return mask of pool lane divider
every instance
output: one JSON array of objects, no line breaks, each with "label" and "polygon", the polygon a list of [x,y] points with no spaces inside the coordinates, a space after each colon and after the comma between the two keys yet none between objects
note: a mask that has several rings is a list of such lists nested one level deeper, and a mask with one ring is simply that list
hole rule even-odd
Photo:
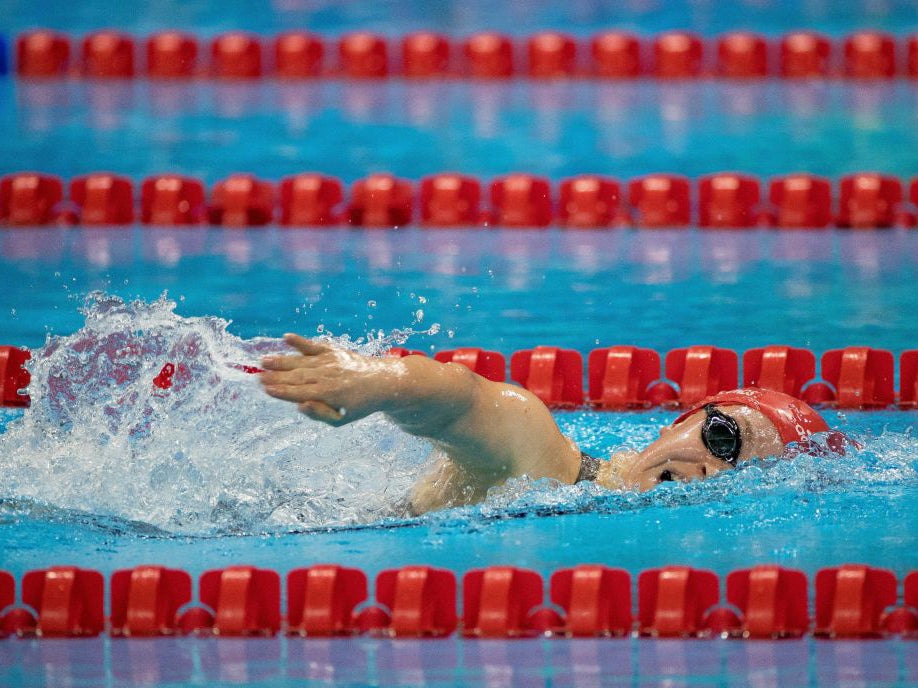
[{"label": "pool lane divider", "polygon": [[291,31],[268,38],[244,31],[227,32],[205,41],[183,31],[163,31],[141,39],[116,30],[96,31],[77,40],[52,30],[34,30],[17,35],[15,49],[15,73],[26,80],[70,76],[98,79],[129,79],[137,76],[165,80],[200,78],[251,80],[269,76],[293,81],[326,78],[378,80],[394,77],[414,80],[457,79],[505,80],[515,77],[543,80],[586,78],[608,80],[645,78],[672,79],[724,78],[749,80],[776,77],[791,79],[838,78],[872,80],[918,76],[918,35],[900,37],[880,31],[863,30],[835,40],[814,31],[795,31],[775,40],[750,31],[733,31],[710,39],[688,31],[668,31],[649,38],[616,29],[600,32],[585,40],[562,32],[550,30],[519,38],[487,30],[460,39],[425,30],[392,39],[364,30],[331,38],[303,31]]},{"label": "pool lane divider", "polygon": [[[663,356],[653,349],[622,345],[592,349],[587,358],[585,391],[583,357],[578,351],[546,345],[514,352],[510,358],[509,378],[529,390],[552,409],[588,408],[615,411],[655,408],[691,408],[710,395],[740,387],[756,387],[786,393],[819,408],[878,410],[895,406],[902,409],[918,409],[918,349],[903,351],[899,357],[899,390],[894,389],[895,357],[891,351],[856,345],[823,352],[817,376],[816,355],[808,349],[777,345],[749,349],[742,354],[742,377],[739,354],[732,349],[701,345],[673,349]],[[30,397],[20,391],[28,387],[30,376],[24,365],[31,355],[25,349],[0,345],[0,406],[28,406]],[[471,347],[435,352],[435,360],[462,365],[491,381],[507,381],[507,361],[502,353]],[[188,376],[186,366],[166,361],[150,384],[161,393],[168,393],[175,375]],[[387,351],[386,356],[402,357],[426,353],[395,346]],[[259,368],[240,364],[232,366],[248,374],[259,373]]]},{"label": "pool lane divider", "polygon": [[461,578],[462,608],[458,607],[459,580],[452,571],[420,565],[380,571],[375,580],[375,599],[370,600],[367,576],[362,570],[335,565],[319,565],[291,570],[286,576],[287,614],[281,611],[281,577],[276,571],[248,566],[233,566],[204,572],[198,580],[198,596],[192,597],[192,576],[184,570],[148,565],[113,572],[108,585],[109,617],[105,615],[105,577],[98,571],[65,565],[30,571],[23,576],[17,602],[15,577],[0,570],[0,635],[49,638],[87,637],[104,633],[123,638],[200,635],[227,637],[286,635],[308,637],[368,635],[398,638],[437,638],[458,634],[469,638],[582,637],[731,638],[754,639],[798,638],[809,634],[819,638],[854,639],[896,636],[918,640],[918,571],[909,572],[902,581],[902,596],[893,571],[850,563],[816,572],[813,617],[809,608],[809,580],[804,572],[775,565],[759,565],[729,572],[723,599],[720,578],[712,571],[677,565],[642,571],[637,577],[637,608],[632,603],[632,577],[627,570],[599,565],[581,565],[552,572],[546,601],[544,580],[538,572],[507,565],[467,571]]},{"label": "pool lane divider", "polygon": [[915,227],[918,214],[918,176],[909,181],[876,172],[855,173],[839,178],[835,197],[830,179],[804,173],[774,177],[765,185],[755,176],[732,172],[715,173],[693,180],[681,175],[660,173],[634,178],[623,185],[616,178],[592,174],[562,179],[555,190],[549,178],[523,173],[508,174],[486,181],[459,173],[435,173],[416,182],[387,174],[374,174],[354,182],[346,195],[342,180],[312,171],[283,178],[278,184],[249,174],[236,174],[215,183],[208,194],[202,180],[177,174],[156,175],[142,180],[138,200],[132,179],[103,171],[71,178],[65,197],[64,181],[55,175],[23,171],[0,177],[0,226],[72,225],[125,226],[138,221],[146,225],[165,226],[215,225],[229,227],[254,227],[278,224],[284,227],[331,227],[401,228],[416,222],[425,228],[456,227],[544,228],[555,225],[571,229],[606,229],[615,227],[744,229],[767,227],[789,229]]}]

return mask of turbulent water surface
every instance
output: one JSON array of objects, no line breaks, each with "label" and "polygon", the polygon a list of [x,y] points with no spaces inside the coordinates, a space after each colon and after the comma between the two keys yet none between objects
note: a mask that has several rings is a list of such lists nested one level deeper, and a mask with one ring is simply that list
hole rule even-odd
[{"label": "turbulent water surface", "polygon": [[[402,507],[413,480],[431,457],[431,445],[402,432],[379,413],[338,430],[304,418],[289,405],[264,396],[250,371],[264,353],[283,350],[281,341],[264,338],[242,340],[229,332],[227,321],[214,317],[181,317],[169,299],[130,302],[96,292],[86,300],[84,326],[71,336],[51,336],[32,360],[31,409],[11,419],[0,437],[0,512],[12,517],[75,523],[143,535],[208,536],[420,524],[436,528],[475,530],[512,517],[554,514],[597,514],[610,518],[687,509],[712,525],[728,522],[730,531],[751,534],[769,524],[790,523],[820,500],[837,495],[862,494],[864,508],[906,509],[901,517],[914,524],[915,506],[905,506],[918,485],[918,440],[911,435],[910,414],[829,414],[832,421],[864,445],[842,457],[801,456],[792,461],[760,460],[705,483],[665,486],[646,494],[612,493],[593,485],[570,487],[518,479],[494,489],[483,504],[406,521]],[[587,450],[603,455],[620,446],[643,447],[673,415],[666,412],[615,414],[573,412],[556,414],[562,429]],[[335,341],[374,356],[411,336],[410,331]],[[161,385],[165,370],[172,386]]]}]

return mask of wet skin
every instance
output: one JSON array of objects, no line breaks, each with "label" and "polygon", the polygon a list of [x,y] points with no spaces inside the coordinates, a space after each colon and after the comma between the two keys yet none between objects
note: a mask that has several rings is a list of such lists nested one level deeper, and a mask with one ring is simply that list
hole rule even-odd
[{"label": "wet skin", "polygon": [[[662,428],[658,439],[639,452],[629,455],[627,461],[617,461],[622,467],[617,471],[627,487],[644,491],[668,480],[690,481],[704,479],[724,470],[732,470],[731,464],[712,455],[702,442],[702,427],[706,419],[705,410],[699,410],[677,425]],[[756,457],[779,456],[784,452],[784,445],[777,430],[769,419],[759,412],[748,407],[735,405],[724,405],[716,408],[737,422],[742,440],[742,448],[736,463]]]},{"label": "wet skin", "polygon": [[[296,352],[288,356],[267,356],[262,362],[261,382],[267,395],[296,404],[299,411],[311,418],[338,427],[380,411],[406,432],[431,440],[439,456],[432,468],[418,479],[411,496],[412,510],[419,512],[481,501],[489,488],[515,476],[553,479],[570,484],[575,482],[580,469],[580,451],[574,442],[562,435],[549,411],[537,397],[521,387],[488,381],[460,365],[441,363],[419,355],[400,358],[368,357],[321,342],[289,334],[284,339]],[[707,414],[701,409],[677,425],[661,429],[660,437],[640,452],[618,453],[601,466],[596,482],[611,489],[647,490],[666,480],[696,481],[731,468],[730,464],[712,455],[702,442],[702,428]],[[785,448],[775,427],[764,415],[746,406],[730,405],[717,408],[737,421],[743,444],[737,463],[753,457],[779,456]]]}]

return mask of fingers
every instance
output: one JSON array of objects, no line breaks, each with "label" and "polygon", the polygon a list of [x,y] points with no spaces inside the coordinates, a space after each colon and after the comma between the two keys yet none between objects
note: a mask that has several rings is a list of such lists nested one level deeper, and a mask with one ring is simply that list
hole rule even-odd
[{"label": "fingers", "polygon": [[275,398],[296,403],[300,412],[316,420],[335,426],[339,426],[347,423],[349,419],[344,418],[346,413],[344,409],[337,409],[333,406],[323,401],[314,398],[312,393],[302,385],[290,385],[277,384],[265,386],[265,392]]},{"label": "fingers", "polygon": [[338,426],[346,424],[345,415],[341,410],[335,409],[322,401],[306,401],[297,405],[300,412],[314,420],[320,421],[333,426]]},{"label": "fingers", "polygon": [[323,343],[320,343],[292,333],[288,333],[284,335],[284,342],[295,349],[304,356],[313,356],[333,350],[333,347]]},{"label": "fingers", "polygon": [[307,388],[301,385],[274,384],[264,386],[264,390],[268,395],[278,399],[299,403],[308,401],[313,395]]},{"label": "fingers", "polygon": [[280,371],[287,371],[294,370],[303,366],[307,360],[303,356],[295,355],[271,355],[265,356],[262,360],[262,366],[265,370]]},{"label": "fingers", "polygon": [[302,355],[269,355],[262,358],[262,365],[265,369],[278,371],[291,370],[310,365],[310,358],[334,350],[334,347],[305,338],[295,334],[288,333],[284,335],[284,341]]},{"label": "fingers", "polygon": [[264,371],[259,376],[261,383],[266,386],[285,385],[315,385],[319,380],[320,374],[315,370],[304,368],[292,368],[294,369],[283,370],[277,369]]}]

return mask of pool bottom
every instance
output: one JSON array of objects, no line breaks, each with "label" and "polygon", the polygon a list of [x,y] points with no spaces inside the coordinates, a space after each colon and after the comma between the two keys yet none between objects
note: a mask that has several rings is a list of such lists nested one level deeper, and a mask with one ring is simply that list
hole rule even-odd
[{"label": "pool bottom", "polygon": [[277,638],[271,639],[192,638],[116,639],[104,638],[68,640],[0,640],[0,686],[113,686],[246,685],[261,686],[310,685],[342,685],[635,686],[648,685],[787,686],[838,685],[881,686],[914,685],[918,680],[918,640],[827,641],[811,639],[772,641],[621,639],[429,640],[354,638],[326,639]]}]

